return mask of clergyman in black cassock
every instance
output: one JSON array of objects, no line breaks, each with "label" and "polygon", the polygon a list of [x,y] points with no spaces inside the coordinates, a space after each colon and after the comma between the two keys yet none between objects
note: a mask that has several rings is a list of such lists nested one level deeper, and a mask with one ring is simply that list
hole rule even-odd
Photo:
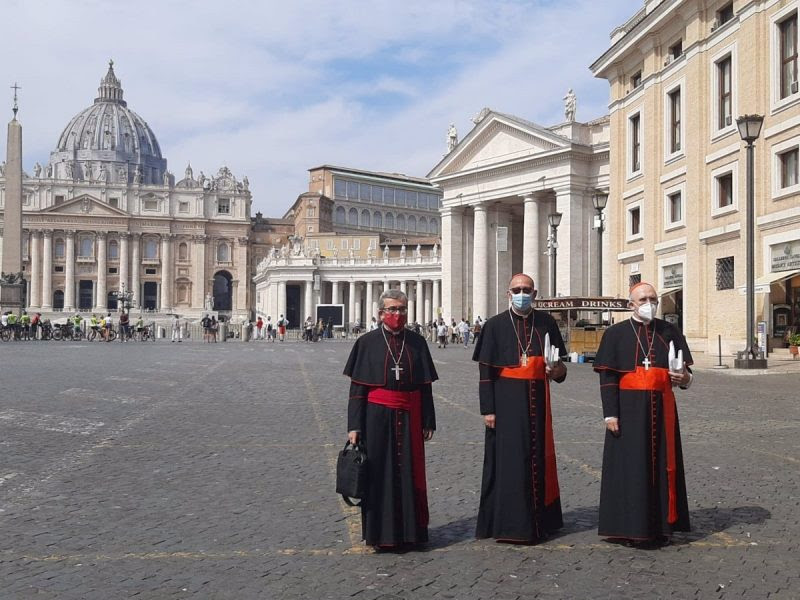
[{"label": "clergyman in black cassock", "polygon": [[[487,320],[484,325],[474,351],[473,360],[479,362],[480,380],[479,387],[480,409],[486,423],[484,462],[476,537],[519,543],[536,543],[563,526],[557,475],[550,403],[550,378],[561,383],[566,377],[566,368],[559,360],[551,370],[544,358],[546,334],[560,357],[567,353],[556,321],[547,313],[531,309],[530,303],[535,296],[533,279],[525,275],[515,275],[510,284],[509,296],[512,306],[507,310]],[[518,309],[516,300],[523,295],[531,297],[522,301]]]},{"label": "clergyman in black cassock", "polygon": [[[356,439],[366,448],[368,469],[368,490],[362,505],[362,536],[368,545],[380,547],[396,547],[411,544],[420,544],[428,541],[428,510],[423,441],[431,438],[436,426],[431,384],[438,378],[427,344],[423,337],[406,328],[404,316],[396,312],[383,314],[389,309],[406,310],[407,296],[398,290],[390,290],[381,297],[381,323],[378,328],[363,335],[355,342],[343,373],[351,378],[348,412],[348,429],[351,441]],[[392,328],[385,324],[386,320],[392,320]]]},{"label": "clergyman in black cassock", "polygon": [[[690,527],[678,416],[673,387],[678,385],[685,389],[691,384],[692,375],[687,366],[693,363],[684,335],[673,325],[654,316],[658,298],[652,285],[642,283],[632,288],[630,306],[634,312],[632,317],[610,327],[603,336],[593,367],[599,373],[604,417],[606,421],[599,514],[599,536],[637,541],[666,541],[673,531],[689,531]],[[684,364],[670,371],[670,341],[676,354],[681,351]]]}]

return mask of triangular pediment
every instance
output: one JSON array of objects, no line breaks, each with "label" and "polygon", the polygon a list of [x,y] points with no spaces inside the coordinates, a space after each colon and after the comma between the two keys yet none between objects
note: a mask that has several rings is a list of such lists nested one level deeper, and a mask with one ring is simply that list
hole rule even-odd
[{"label": "triangular pediment", "polygon": [[570,146],[570,142],[533,123],[507,115],[493,112],[489,112],[468,134],[429,174],[429,178],[450,175],[463,171],[485,168],[512,160],[531,157]]},{"label": "triangular pediment", "polygon": [[83,194],[73,199],[58,205],[52,206],[41,212],[51,214],[77,215],[98,216],[129,216],[126,212],[111,206],[87,194]]}]

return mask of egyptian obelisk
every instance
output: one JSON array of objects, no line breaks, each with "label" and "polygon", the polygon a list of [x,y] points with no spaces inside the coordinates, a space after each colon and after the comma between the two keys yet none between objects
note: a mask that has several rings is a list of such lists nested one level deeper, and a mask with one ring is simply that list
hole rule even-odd
[{"label": "egyptian obelisk", "polygon": [[16,83],[13,87],[14,91],[13,117],[8,126],[6,164],[4,173],[5,179],[5,190],[3,214],[2,255],[2,263],[0,269],[0,304],[3,310],[19,310],[23,307],[25,286],[22,280],[22,129],[17,117],[17,87]]}]

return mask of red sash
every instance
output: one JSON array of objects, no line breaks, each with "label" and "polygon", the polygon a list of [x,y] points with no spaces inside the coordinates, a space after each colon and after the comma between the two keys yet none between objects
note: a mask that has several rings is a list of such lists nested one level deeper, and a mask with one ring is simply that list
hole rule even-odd
[{"label": "red sash", "polygon": [[545,506],[552,504],[560,495],[557,474],[556,458],[553,432],[549,382],[546,375],[546,362],[542,356],[527,356],[528,364],[523,366],[500,368],[499,377],[528,380],[543,380],[545,389],[545,463],[546,467],[545,478]]},{"label": "red sash", "polygon": [[410,425],[412,464],[412,476],[417,517],[417,524],[422,527],[427,527],[429,520],[427,497],[427,488],[425,470],[425,463],[421,395],[421,391],[394,391],[383,388],[371,388],[368,394],[368,402],[385,406],[391,409],[402,410],[409,412]]},{"label": "red sash", "polygon": [[674,523],[678,520],[677,507],[676,472],[676,404],[668,369],[664,368],[654,367],[647,369],[639,365],[634,372],[626,373],[620,378],[619,390],[634,390],[657,391],[662,393],[663,403],[664,426],[666,441],[669,509],[668,518],[669,524]]}]

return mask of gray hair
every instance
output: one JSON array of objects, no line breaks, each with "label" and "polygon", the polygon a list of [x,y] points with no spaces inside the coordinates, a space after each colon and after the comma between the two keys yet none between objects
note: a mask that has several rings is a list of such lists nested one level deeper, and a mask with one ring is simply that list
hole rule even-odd
[{"label": "gray hair", "polygon": [[389,289],[382,293],[379,299],[379,309],[381,310],[385,307],[384,300],[387,299],[391,299],[401,301],[408,305],[408,298],[406,294],[399,289]]}]

